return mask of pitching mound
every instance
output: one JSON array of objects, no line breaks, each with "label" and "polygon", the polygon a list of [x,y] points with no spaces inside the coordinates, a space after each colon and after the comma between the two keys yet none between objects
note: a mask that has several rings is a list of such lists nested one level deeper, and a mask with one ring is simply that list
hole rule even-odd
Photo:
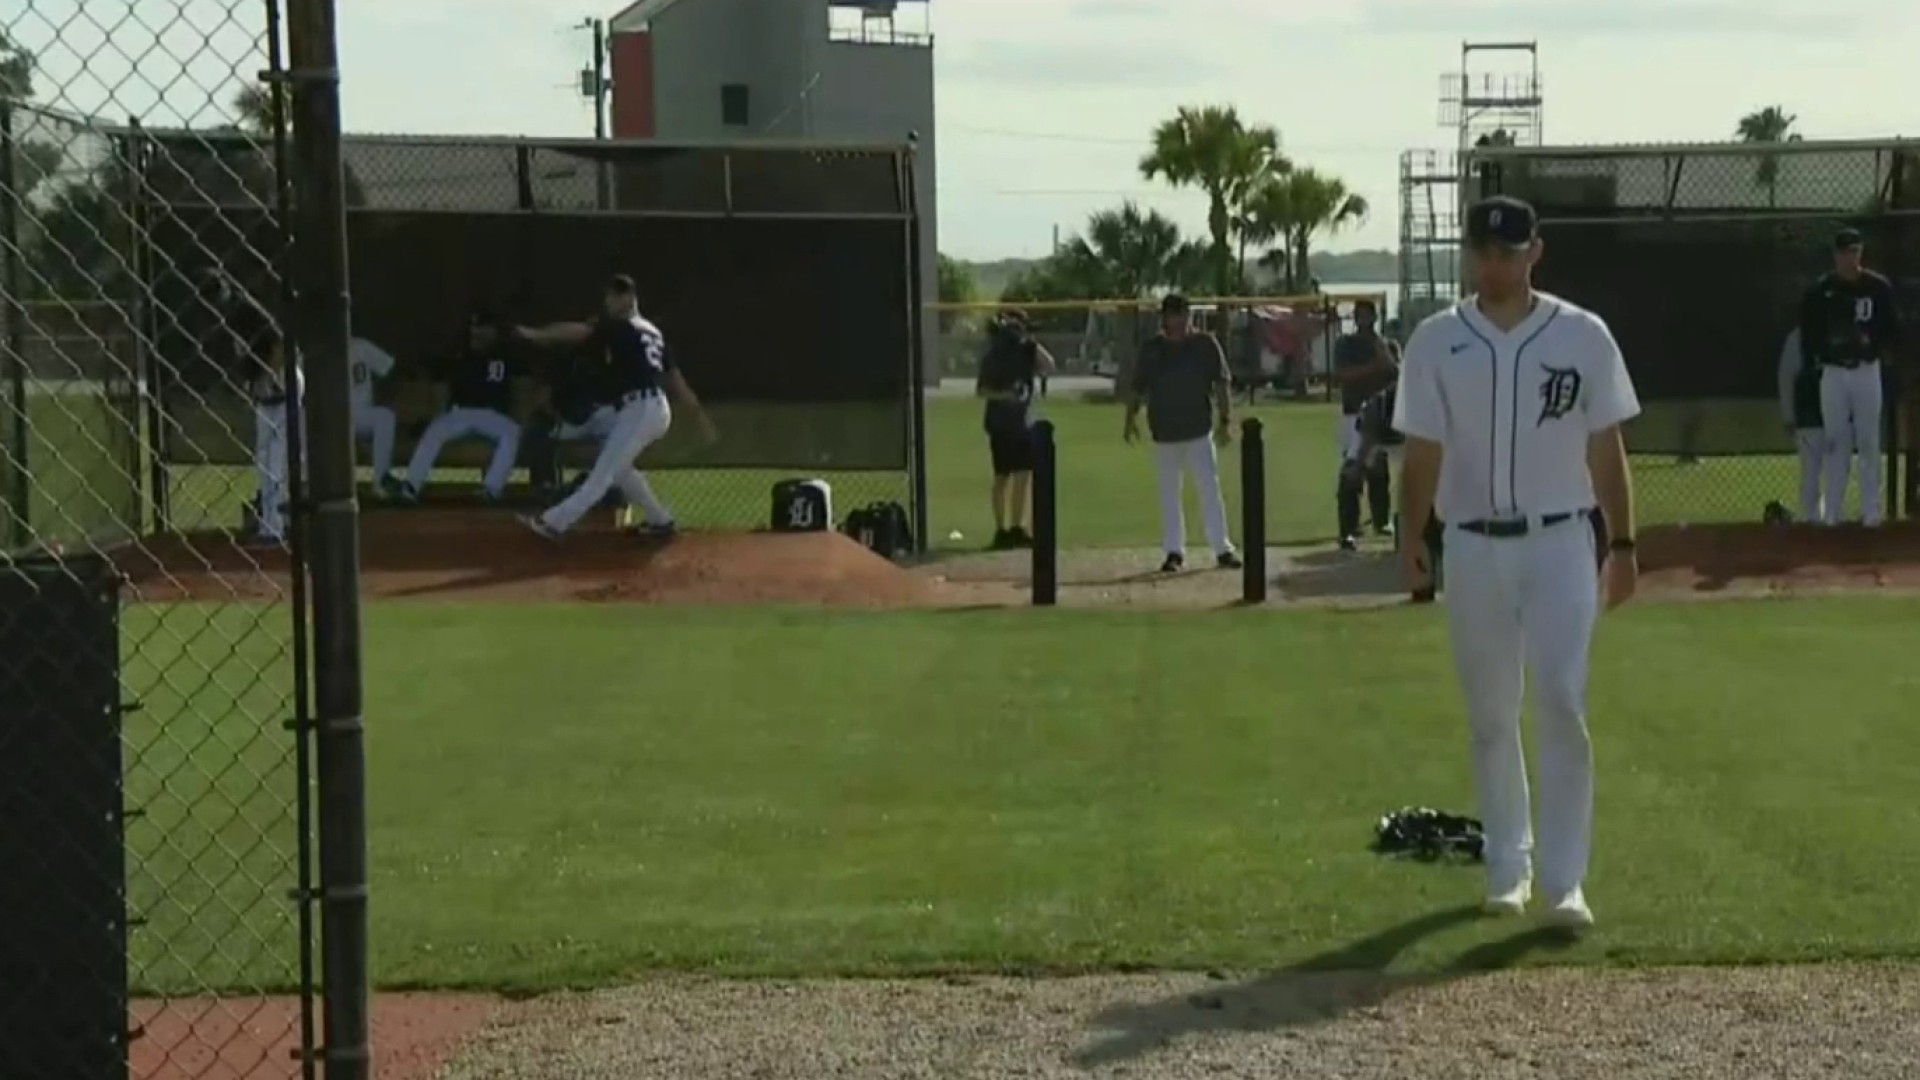
[{"label": "pitching mound", "polygon": [[[707,604],[776,603],[887,607],[939,604],[944,599],[939,584],[913,574],[837,533],[688,533],[668,541],[644,541],[601,522],[585,523],[558,543],[530,534],[506,513],[478,508],[372,513],[361,519],[363,597]],[[286,589],[288,561],[283,552],[239,550],[223,535],[156,537],[119,560],[140,600],[223,599],[270,594]]]},{"label": "pitching mound", "polygon": [[1741,594],[1858,589],[1920,589],[1920,524],[1902,523],[1875,529],[1856,527],[1717,525],[1644,529],[1640,542],[1643,582],[1649,592],[1669,594],[1735,593]]}]

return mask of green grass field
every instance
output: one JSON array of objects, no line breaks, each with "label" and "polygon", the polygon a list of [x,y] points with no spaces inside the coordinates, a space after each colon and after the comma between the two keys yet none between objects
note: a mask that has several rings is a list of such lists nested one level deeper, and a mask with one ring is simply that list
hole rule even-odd
[{"label": "green grass field", "polygon": [[[1167,967],[1265,969],[1306,960],[1478,896],[1475,869],[1386,861],[1365,850],[1376,816],[1407,803],[1472,810],[1465,744],[1440,618],[1431,608],[1342,615],[1310,611],[865,613],[386,603],[365,612],[375,972],[379,985],[529,990],[614,982],[660,968],[743,974]],[[1592,701],[1601,779],[1599,841],[1592,893],[1603,931],[1555,961],[1632,963],[1753,961],[1920,954],[1909,902],[1920,879],[1919,738],[1907,722],[1920,680],[1902,660],[1920,601],[1872,599],[1644,606],[1608,620],[1597,650]],[[170,894],[137,938],[139,974],[150,989],[279,985],[291,977],[286,744],[271,701],[247,697],[248,672],[274,662],[270,632],[231,644],[253,608],[133,609],[129,635],[171,620],[181,651],[148,648],[130,671],[168,670],[174,687],[130,720],[129,745],[153,747],[130,772],[139,793],[163,788],[172,818],[139,825],[135,897]],[[1435,967],[1501,931],[1469,922],[1414,945],[1402,965]]]},{"label": "green grass field", "polygon": [[[133,455],[116,414],[97,396],[62,394],[36,397],[29,457],[34,473],[29,503],[37,534],[69,542],[138,517],[125,478]],[[1158,505],[1149,448],[1122,443],[1119,405],[1052,398],[1043,411],[1057,426],[1061,539],[1067,547],[1153,546],[1158,538]],[[1274,544],[1308,543],[1333,540],[1333,491],[1338,465],[1335,434],[1337,410],[1325,404],[1265,404],[1239,412],[1262,419],[1267,434],[1267,533]],[[1643,521],[1651,524],[1756,521],[1769,498],[1794,505],[1797,467],[1791,456],[1713,457],[1682,467],[1666,456],[1636,459]],[[938,397],[928,402],[929,533],[935,548],[977,548],[991,536],[988,463],[976,401]],[[772,483],[807,470],[728,470],[667,469],[652,474],[660,493],[694,527],[749,528],[764,525]],[[249,468],[182,466],[171,468],[173,526],[180,529],[235,527],[255,485]],[[902,474],[823,471],[842,511],[877,500],[908,500],[907,480]],[[1223,452],[1222,474],[1235,534],[1240,534],[1240,457],[1235,447]],[[440,479],[473,483],[474,469],[442,470]],[[1190,492],[1189,526],[1197,534],[1200,520]],[[0,511],[0,537],[11,533],[10,523]]]},{"label": "green grass field", "polygon": [[[1298,963],[1475,897],[1474,870],[1380,861],[1365,848],[1376,815],[1406,803],[1472,809],[1461,724],[1438,616],[1418,609],[1346,615],[1299,611],[870,613],[392,604],[365,609],[376,973],[380,985],[536,989],[620,981],[657,968],[756,974],[1160,966],[1258,969]],[[1594,706],[1602,772],[1600,849],[1593,896],[1606,926],[1592,943],[1555,957],[1576,962],[1738,961],[1920,955],[1906,904],[1920,876],[1913,789],[1920,744],[1903,723],[1919,683],[1903,653],[1920,601],[1865,599],[1645,607],[1610,620],[1595,663]],[[127,778],[135,983],[147,991],[262,990],[295,981],[293,768],[285,607],[187,605],[133,607],[127,614]],[[1116,406],[1056,400],[1063,542],[1070,546],[1151,545],[1158,529],[1148,450],[1121,444]],[[85,396],[35,416],[36,459],[64,462],[36,476],[33,517],[78,530],[114,517],[108,489],[118,466],[109,412]],[[1269,533],[1278,542],[1329,537],[1335,414],[1329,407],[1272,404],[1251,411],[1267,425]],[[1643,520],[1654,523],[1755,516],[1766,498],[1790,499],[1794,468],[1787,458],[1638,461]],[[933,539],[970,548],[986,537],[985,456],[973,401],[937,399],[928,406]],[[774,474],[664,472],[660,485],[696,522],[757,523]],[[252,485],[244,469],[176,470],[180,525],[231,525]],[[1401,962],[1437,966],[1498,932],[1468,923],[1416,944]],[[832,475],[844,507],[872,479]],[[1238,457],[1223,470],[1237,517]]]}]

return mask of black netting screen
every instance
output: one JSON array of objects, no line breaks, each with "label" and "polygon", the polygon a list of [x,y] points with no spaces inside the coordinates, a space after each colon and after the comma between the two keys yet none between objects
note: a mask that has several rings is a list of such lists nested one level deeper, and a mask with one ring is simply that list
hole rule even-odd
[{"label": "black netting screen", "polygon": [[[689,380],[716,412],[724,438],[712,448],[671,437],[649,456],[650,466],[904,468],[908,462],[912,375],[911,222],[900,152],[797,147],[741,149],[606,143],[348,137],[345,159],[354,332],[382,345],[400,362],[389,393],[405,433],[423,428],[436,400],[424,386],[438,362],[460,347],[467,320],[476,313],[527,324],[584,318],[596,309],[605,279],[619,271],[638,280],[645,312],[663,328]],[[269,254],[280,249],[269,163],[247,139],[191,139],[136,131],[145,154],[134,248],[155,303],[149,319],[155,381],[165,389],[169,421],[163,452],[170,463],[246,464],[251,457],[249,403],[215,392],[230,361],[216,334],[225,319],[207,303],[201,283],[213,269],[269,308],[277,306]],[[538,388],[529,386],[522,418],[537,405]]]},{"label": "black netting screen", "polygon": [[1797,144],[1769,153],[1555,149],[1486,154],[1468,164],[1474,194],[1511,194],[1529,200],[1541,214],[1545,253],[1535,276],[1539,287],[1592,309],[1607,320],[1622,348],[1647,412],[1628,432],[1636,449],[1651,453],[1783,453],[1792,447],[1778,408],[1780,357],[1805,288],[1831,265],[1832,237],[1845,224],[1866,235],[1869,265],[1893,279],[1902,296],[1908,326],[1920,315],[1920,198],[1912,179],[1920,176],[1899,148],[1810,148]]}]

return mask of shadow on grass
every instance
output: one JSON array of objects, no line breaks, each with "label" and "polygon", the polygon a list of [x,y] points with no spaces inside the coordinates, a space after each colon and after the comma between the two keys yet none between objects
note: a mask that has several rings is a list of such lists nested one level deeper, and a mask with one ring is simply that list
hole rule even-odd
[{"label": "shadow on grass", "polygon": [[1389,974],[1387,970],[1398,956],[1425,939],[1481,918],[1478,907],[1464,906],[1431,913],[1252,981],[1141,1005],[1117,1007],[1096,1017],[1091,1025],[1106,1036],[1075,1055],[1074,1064],[1085,1069],[1137,1059],[1185,1037],[1225,1031],[1268,1032],[1328,1022],[1354,1011],[1374,1007],[1397,993],[1508,967],[1537,950],[1569,946],[1573,940],[1563,932],[1533,928],[1467,950],[1439,971],[1425,974]]}]

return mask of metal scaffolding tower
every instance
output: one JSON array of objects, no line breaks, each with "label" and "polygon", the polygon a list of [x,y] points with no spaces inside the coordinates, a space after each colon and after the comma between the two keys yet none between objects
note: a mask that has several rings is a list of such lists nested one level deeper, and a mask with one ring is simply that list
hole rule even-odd
[{"label": "metal scaffolding tower", "polygon": [[1456,133],[1453,151],[1409,150],[1401,156],[1400,323],[1406,333],[1422,319],[1453,302],[1460,296],[1461,214],[1473,194],[1463,182],[1462,167],[1469,151],[1481,145],[1538,146],[1542,139],[1543,99],[1537,44],[1533,42],[1463,43],[1460,70],[1442,76],[1440,123]]}]

